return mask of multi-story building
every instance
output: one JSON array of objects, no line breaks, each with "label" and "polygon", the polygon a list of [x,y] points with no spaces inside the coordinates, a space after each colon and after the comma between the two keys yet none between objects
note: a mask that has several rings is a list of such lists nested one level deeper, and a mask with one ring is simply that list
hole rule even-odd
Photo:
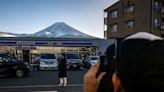
[{"label": "multi-story building", "polygon": [[133,33],[141,31],[148,32],[152,33],[159,36],[164,37],[164,0],[119,0],[119,1],[104,10],[104,36],[105,38],[122,37],[130,34]]}]

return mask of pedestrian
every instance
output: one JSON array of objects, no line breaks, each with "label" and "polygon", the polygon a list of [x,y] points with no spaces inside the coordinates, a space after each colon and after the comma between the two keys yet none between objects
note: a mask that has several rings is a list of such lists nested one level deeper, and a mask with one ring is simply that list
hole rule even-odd
[{"label": "pedestrian", "polygon": [[65,53],[61,53],[58,64],[58,72],[59,82],[59,86],[66,86],[67,84],[67,65],[65,55]]},{"label": "pedestrian", "polygon": [[39,67],[40,61],[40,57],[37,53],[34,58],[33,66],[34,70],[35,71],[39,71],[40,70]]},{"label": "pedestrian", "polygon": [[[115,71],[112,75],[112,80],[114,88],[114,92],[164,92],[164,54],[163,56],[164,50],[164,41],[161,37],[155,36],[155,35],[143,32],[140,32],[133,35],[127,37],[119,42],[116,46],[118,46],[115,50],[116,54],[115,59],[116,66],[115,67]],[[96,75],[98,70],[99,70],[100,62],[102,61],[98,61],[96,65],[91,68],[85,75],[84,78],[84,92],[97,92],[98,87],[102,78],[106,75],[106,72],[101,72],[98,76]]]}]

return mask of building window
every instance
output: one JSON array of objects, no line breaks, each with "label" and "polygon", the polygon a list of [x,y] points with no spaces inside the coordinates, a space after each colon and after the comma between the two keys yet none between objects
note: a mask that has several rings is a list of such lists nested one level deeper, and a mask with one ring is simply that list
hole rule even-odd
[{"label": "building window", "polygon": [[154,4],[154,10],[158,11],[159,9],[160,11],[160,6],[158,1],[155,1]]},{"label": "building window", "polygon": [[113,24],[112,26],[111,24],[111,32],[117,32],[118,30],[118,25],[117,24]]},{"label": "building window", "polygon": [[133,28],[134,26],[134,20],[130,20],[125,22],[127,28]]},{"label": "building window", "polygon": [[159,7],[159,2],[157,1],[155,1],[154,4],[155,7]]},{"label": "building window", "polygon": [[134,5],[132,3],[131,5],[127,5],[126,8],[126,9],[128,13],[133,12],[134,12]]},{"label": "building window", "polygon": [[158,18],[154,18],[154,24],[153,22],[154,26],[155,27],[160,27],[160,19]]},{"label": "building window", "polygon": [[118,16],[118,11],[116,10],[114,11],[112,11],[111,14],[111,18],[117,18]]}]

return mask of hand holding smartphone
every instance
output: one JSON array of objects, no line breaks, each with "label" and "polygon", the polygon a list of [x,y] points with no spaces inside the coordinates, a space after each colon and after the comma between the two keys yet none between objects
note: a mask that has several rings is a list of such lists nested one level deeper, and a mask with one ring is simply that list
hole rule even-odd
[{"label": "hand holding smartphone", "polygon": [[108,70],[109,64],[109,60],[107,56],[100,56],[100,64],[99,71],[102,72],[107,72]]},{"label": "hand holding smartphone", "polygon": [[101,72],[105,72],[109,73],[110,71],[110,65],[108,57],[104,55],[105,56],[100,56],[99,61],[100,59],[100,64],[99,69],[97,73],[97,77]]}]

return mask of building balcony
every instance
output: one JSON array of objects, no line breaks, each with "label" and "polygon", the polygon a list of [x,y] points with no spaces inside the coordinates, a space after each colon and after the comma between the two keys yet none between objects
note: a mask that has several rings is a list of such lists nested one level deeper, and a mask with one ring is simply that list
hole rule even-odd
[{"label": "building balcony", "polygon": [[107,31],[104,31],[104,38],[107,39]]},{"label": "building balcony", "polygon": [[107,18],[104,18],[104,24],[107,25]]}]

